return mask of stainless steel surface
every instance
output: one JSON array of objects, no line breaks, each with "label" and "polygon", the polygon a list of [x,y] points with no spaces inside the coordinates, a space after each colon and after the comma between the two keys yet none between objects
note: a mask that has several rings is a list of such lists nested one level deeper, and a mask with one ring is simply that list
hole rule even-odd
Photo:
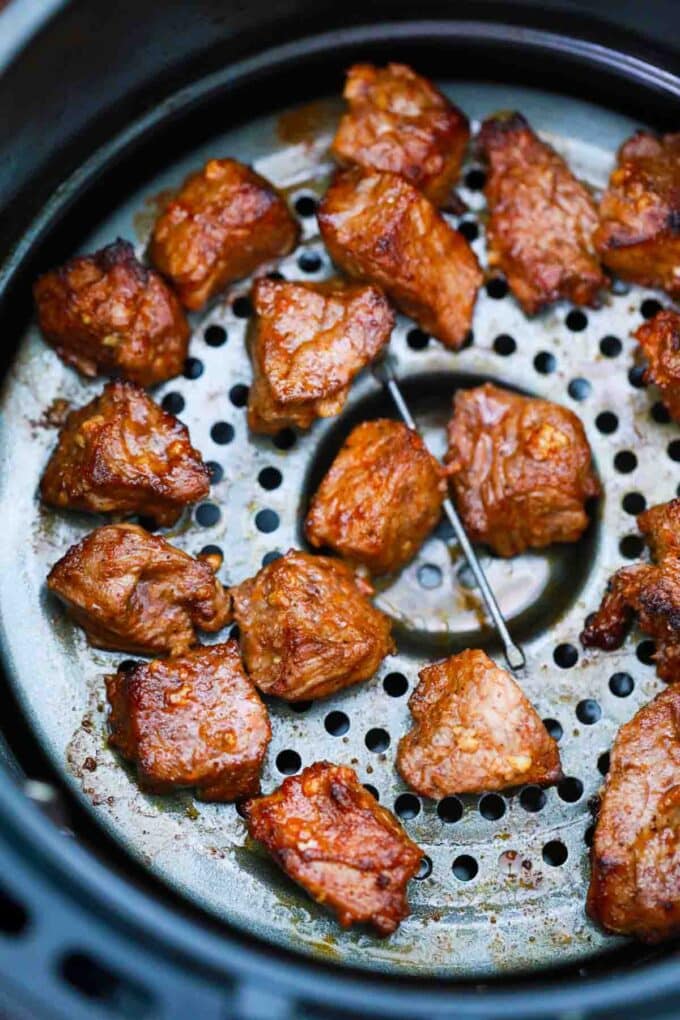
[{"label": "stainless steel surface", "polygon": [[[102,387],[79,379],[30,329],[2,394],[0,501],[3,524],[0,582],[4,653],[26,713],[52,758],[104,826],[156,874],[219,917],[305,952],[369,968],[475,976],[577,961],[614,944],[586,920],[583,908],[588,872],[584,835],[591,823],[588,801],[602,782],[598,765],[615,732],[660,686],[650,665],[637,660],[635,635],[615,654],[580,652],[573,668],[561,668],[554,658],[557,647],[577,643],[584,616],[597,605],[608,575],[623,562],[618,543],[636,527],[621,501],[628,492],[644,492],[649,504],[674,496],[679,472],[665,451],[678,428],[655,421],[650,412],[658,396],[627,381],[642,301],[650,293],[637,289],[610,297],[579,332],[568,329],[564,304],[529,322],[509,295],[497,300],[482,291],[474,317],[474,343],[457,354],[409,333],[413,324],[400,316],[390,348],[406,399],[431,450],[441,457],[453,388],[482,376],[563,403],[582,416],[605,489],[592,531],[579,543],[505,561],[482,554],[482,562],[501,609],[528,658],[523,687],[542,717],[559,722],[564,771],[580,781],[540,795],[517,792],[490,801],[469,796],[440,805],[410,797],[393,766],[397,742],[410,723],[406,700],[422,665],[467,644],[494,648],[467,565],[450,544],[450,528],[438,529],[396,581],[380,589],[376,602],[394,618],[400,651],[386,660],[373,680],[301,712],[272,700],[273,737],[262,779],[267,792],[284,778],[276,765],[281,750],[296,750],[303,766],[321,758],[352,764],[388,807],[400,806],[405,826],[427,853],[432,871],[409,888],[413,913],[392,938],[381,941],[364,932],[343,932],[249,841],[235,806],[200,804],[187,793],[165,798],[141,795],[130,772],[106,746],[106,713],[102,679],[123,657],[92,650],[43,587],[48,567],[99,521],[84,515],[59,514],[38,506],[35,489],[57,433],[45,424],[44,412],[57,397],[81,405]],[[223,581],[234,584],[256,572],[266,555],[301,543],[300,524],[313,481],[358,416],[391,413],[386,396],[368,371],[356,383],[343,416],[317,424],[286,449],[247,432],[242,389],[251,379],[244,341],[247,321],[235,314],[230,300],[246,286],[195,318],[191,355],[202,363],[202,375],[170,381],[156,395],[180,394],[185,404],[180,414],[205,458],[224,469],[210,496],[222,513],[216,525],[202,529],[191,514],[167,536],[193,554],[209,543],[224,549]],[[186,172],[210,155],[232,155],[255,163],[257,169],[288,190],[291,200],[321,191],[328,168],[326,148],[338,104],[330,103],[282,124],[273,116],[217,138],[163,173],[112,213],[91,235],[88,249],[123,235],[144,246],[156,206],[152,196],[180,182]],[[519,107],[566,154],[575,170],[596,186],[604,184],[617,144],[637,125],[592,106],[532,91],[471,83],[446,89],[474,119],[498,108]],[[321,279],[331,271],[312,217],[305,217],[301,250],[319,254],[319,269],[304,273],[295,252],[279,267],[290,278]],[[479,191],[462,188],[481,235],[472,246],[483,256],[483,198]],[[633,676],[635,688],[627,698],[614,695],[609,678],[622,671]],[[294,125],[312,120],[321,135],[315,144],[295,135]],[[629,474],[615,470],[614,457],[631,450],[638,460]],[[258,530],[258,512],[274,510],[279,523],[271,533]],[[233,440],[221,445],[210,433],[217,421],[233,426]],[[270,490],[258,480],[263,467],[277,468],[282,482]],[[620,338],[620,355],[605,357],[599,344],[606,335]],[[614,431],[602,432],[596,424],[604,412],[616,416]],[[215,347],[211,324],[227,330],[227,342]],[[327,722],[330,712],[344,712],[347,728]],[[566,861],[556,866],[555,842],[566,848]]]}]

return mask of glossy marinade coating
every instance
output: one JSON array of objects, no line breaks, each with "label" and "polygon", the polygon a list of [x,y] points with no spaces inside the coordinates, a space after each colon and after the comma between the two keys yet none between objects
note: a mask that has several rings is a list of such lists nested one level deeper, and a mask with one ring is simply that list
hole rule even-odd
[{"label": "glossy marinade coating", "polygon": [[64,361],[86,376],[92,377],[98,374],[123,377],[147,387],[179,375],[182,371],[187,352],[190,330],[179,301],[160,275],[142,265],[136,258],[131,244],[120,239],[92,255],[74,257],[63,266],[41,276],[33,286],[39,324],[44,337]]},{"label": "glossy marinade coating", "polygon": [[55,507],[97,513],[138,514],[150,517],[160,525],[168,526],[176,522],[185,506],[197,502],[210,492],[209,474],[198,451],[191,445],[187,428],[159,406],[136,384],[115,381],[106,385],[101,394],[85,406],[68,415],[41,481],[40,491],[43,501]]},{"label": "glossy marinade coating", "polygon": [[291,551],[262,568],[256,576],[231,589],[234,615],[241,633],[241,647],[245,665],[250,676],[261,691],[291,701],[325,697],[353,684],[369,679],[375,673],[383,658],[394,650],[388,617],[373,607],[367,598],[372,592],[370,585],[360,580],[349,567],[335,559]]},{"label": "glossy marinade coating", "polygon": [[663,288],[674,297],[680,297],[680,133],[659,136],[640,130],[623,144],[618,152],[618,162],[600,204],[600,226],[595,236],[595,242],[602,261],[622,278],[646,286]]},{"label": "glossy marinade coating", "polygon": [[52,567],[47,580],[48,588],[65,602],[72,616],[85,631],[90,643],[97,647],[137,654],[181,654],[197,641],[196,630],[216,632],[230,620],[230,598],[214,575],[211,563],[193,557],[133,524],[119,524],[98,528],[74,546]]},{"label": "glossy marinade coating", "polygon": [[271,735],[267,711],[256,690],[243,672],[237,642],[202,647],[172,659],[137,663],[106,678],[107,695],[110,705],[110,744],[136,765],[140,786],[147,792],[164,793],[183,787],[194,788],[201,799],[209,801],[229,801],[259,793],[262,764]]},{"label": "glossy marinade coating", "polygon": [[254,378],[248,401],[248,423],[253,432],[274,433],[284,427],[308,428],[316,418],[334,416],[343,408],[353,378],[375,358],[388,341],[394,324],[394,313],[378,287],[346,284],[337,279],[315,284],[262,279],[254,285],[253,298],[257,319],[254,325],[251,346]]},{"label": "glossy marinade coating", "polygon": [[642,708],[618,733],[611,754],[610,765],[601,797],[591,856],[592,873],[587,902],[588,914],[610,931],[654,943],[680,935],[680,687],[670,687]]},{"label": "glossy marinade coating", "polygon": [[314,547],[329,546],[352,562],[364,565],[377,574],[398,570],[414,557],[427,536],[439,521],[443,501],[446,495],[445,471],[428,450],[420,436],[400,422],[387,419],[379,419],[361,423],[351,433],[313,496],[305,522],[305,536]]},{"label": "glossy marinade coating", "polygon": [[289,253],[297,244],[299,229],[282,196],[270,183],[250,168],[232,159],[212,159],[201,170],[190,175],[177,193],[164,209],[154,227],[150,249],[151,259],[158,269],[171,280],[183,304],[190,310],[199,309],[214,295],[233,281],[247,276],[263,263]]},{"label": "glossy marinade coating", "polygon": [[641,563],[618,570],[611,578],[599,609],[587,621],[580,640],[585,646],[612,650],[621,646],[635,618],[641,630],[655,640],[656,648],[654,656],[657,674],[668,682],[680,681],[680,498],[655,506],[637,516],[638,527],[649,545],[654,563]]},{"label": "glossy marinade coating", "polygon": [[406,891],[407,882],[417,873],[423,852],[406,834],[395,817],[378,803],[359,781],[353,769],[319,761],[295,776],[290,777],[271,795],[248,801],[245,806],[250,835],[263,843],[283,870],[318,902],[332,908],[343,928],[358,923],[370,923],[380,935],[389,935],[409,913]]},{"label": "glossy marinade coating", "polygon": [[593,469],[591,452],[582,424],[572,412],[552,402],[523,396],[489,384],[469,390],[459,390],[454,397],[454,413],[448,427],[450,479],[457,507],[471,540],[489,545],[500,556],[514,556],[529,548],[540,548],[555,542],[575,542],[587,528],[589,521],[585,506],[587,500],[600,494],[600,486]]},{"label": "glossy marinade coating", "polygon": [[419,793],[434,799],[455,794],[495,791],[526,783],[549,785],[563,778],[558,749],[533,707],[510,674],[499,667],[481,650],[467,650],[419,671],[420,682],[408,702],[414,720],[413,728],[400,741],[396,765],[404,780]]},{"label": "glossy marinade coating", "polygon": [[424,192],[431,201],[437,205],[445,203],[458,176],[470,133],[467,118],[429,81],[405,65],[392,63],[381,69],[369,64],[356,64],[349,69],[343,94],[348,103],[348,110],[342,118],[332,145],[332,152],[341,163],[355,163],[367,170],[373,169],[398,173]]},{"label": "glossy marinade coating", "polygon": [[680,314],[672,309],[665,309],[660,311],[650,320],[642,324],[634,334],[646,359],[645,381],[653,383],[660,391],[663,402],[673,419],[680,424]]},{"label": "glossy marinade coating", "polygon": [[334,262],[351,277],[380,285],[401,311],[415,319],[422,328],[453,349],[461,348],[470,330],[476,295],[482,280],[482,274],[475,255],[465,238],[448,224],[435,207],[420,191],[403,178],[393,173],[347,170],[336,174],[319,207],[318,218],[321,235]]},{"label": "glossy marinade coating", "polygon": [[489,117],[482,125],[478,141],[480,149],[489,167],[485,191],[490,214],[487,230],[489,266],[503,271],[511,289],[527,314],[532,315],[561,297],[580,305],[595,305],[600,291],[608,282],[600,268],[594,245],[594,234],[598,224],[596,205],[586,186],[576,179],[563,159],[548,145],[538,138],[521,114]]}]

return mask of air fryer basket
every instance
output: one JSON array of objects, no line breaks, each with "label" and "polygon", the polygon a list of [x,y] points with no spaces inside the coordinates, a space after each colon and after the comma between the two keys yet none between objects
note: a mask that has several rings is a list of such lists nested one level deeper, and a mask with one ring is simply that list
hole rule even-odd
[{"label": "air fryer basket", "polygon": [[[584,915],[591,800],[606,770],[607,751],[617,727],[658,690],[648,642],[631,640],[617,654],[583,654],[576,638],[612,570],[640,552],[633,515],[643,493],[648,505],[675,495],[677,431],[633,368],[631,330],[654,311],[658,294],[621,286],[598,311],[577,311],[564,304],[529,322],[497,280],[481,291],[470,341],[460,353],[447,351],[401,316],[390,344],[403,389],[434,453],[440,454],[453,391],[487,379],[569,405],[584,421],[606,494],[579,545],[485,564],[504,611],[528,658],[522,685],[559,740],[566,779],[558,788],[426,802],[409,792],[394,771],[395,744],[409,722],[406,701],[421,665],[470,644],[498,652],[460,554],[442,526],[395,583],[380,590],[376,603],[393,616],[399,648],[370,683],[310,706],[269,705],[274,733],[262,781],[267,792],[286,775],[320,758],[352,764],[385,804],[394,809],[428,856],[410,892],[413,914],[394,937],[383,942],[363,932],[342,932],[249,841],[235,806],[197,804],[188,793],[160,799],[139,794],[132,775],[106,746],[102,679],[123,657],[92,650],[43,589],[48,566],[94,525],[92,519],[39,509],[34,490],[55,436],[43,415],[56,398],[81,405],[99,390],[64,367],[29,325],[4,384],[0,502],[4,531],[0,577],[4,656],[12,694],[79,816],[84,816],[190,905],[212,913],[246,944],[266,943],[310,958],[310,966],[341,964],[387,981],[440,978],[464,982],[503,980],[568,966],[595,970],[654,955],[603,935]],[[492,84],[450,73],[443,26],[421,24],[328,36],[278,53],[194,84],[90,160],[63,193],[55,195],[9,268],[38,267],[124,235],[143,252],[159,196],[210,155],[232,155],[249,163],[285,190],[304,227],[300,248],[276,267],[289,279],[321,280],[332,272],[312,215],[330,168],[326,149],[340,108],[341,69],[357,56],[409,60],[436,80],[474,120],[500,108],[519,108],[596,189],[606,181],[616,147],[639,123],[630,116],[505,76],[505,84]],[[265,438],[248,435],[244,407],[250,375],[244,340],[248,322],[247,283],[193,319],[194,334],[185,377],[160,386],[155,397],[185,421],[205,458],[215,464],[212,495],[167,535],[190,553],[215,544],[225,553],[221,579],[232,584],[254,573],[271,555],[303,543],[300,527],[307,501],[345,436],[357,421],[394,412],[370,373],[359,379],[340,418],[318,423],[309,433]],[[460,188],[469,210],[458,219],[483,261],[484,209],[479,168],[471,155]],[[619,73],[643,90],[639,72],[622,63]],[[654,127],[666,110],[652,87],[660,117],[645,117]],[[470,32],[470,45],[481,46],[484,32]]]}]

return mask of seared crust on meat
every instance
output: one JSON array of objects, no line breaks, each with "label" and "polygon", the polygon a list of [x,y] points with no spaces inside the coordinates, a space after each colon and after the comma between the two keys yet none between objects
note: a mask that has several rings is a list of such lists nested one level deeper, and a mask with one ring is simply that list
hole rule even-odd
[{"label": "seared crust on meat", "polygon": [[159,270],[172,281],[183,304],[190,309],[199,309],[215,294],[233,281],[247,276],[265,262],[288,254],[297,244],[299,228],[282,195],[265,179],[248,167],[232,159],[213,159],[187,178],[179,191],[162,212],[154,228],[150,250],[152,260]]},{"label": "seared crust on meat", "polygon": [[248,424],[254,432],[274,433],[284,427],[308,428],[316,418],[334,416],[343,408],[353,378],[375,358],[388,341],[394,324],[394,313],[378,287],[346,284],[339,280],[313,283],[278,281],[262,278],[254,285],[253,296],[257,316],[251,346],[254,378],[248,401]]},{"label": "seared crust on meat", "polygon": [[329,546],[352,562],[365,565],[374,573],[397,571],[415,555],[425,539],[438,522],[446,492],[445,471],[428,450],[420,436],[400,422],[387,419],[378,419],[360,424],[352,431],[321,483],[311,502],[305,523],[305,536],[314,547]]},{"label": "seared crust on meat", "polygon": [[41,276],[33,286],[39,324],[44,337],[62,359],[85,376],[92,377],[98,374],[122,377],[148,387],[180,374],[186,357],[190,330],[179,301],[158,273],[143,266],[136,258],[131,243],[119,239],[94,254],[73,258],[64,265]]},{"label": "seared crust on meat", "polygon": [[420,794],[434,799],[454,794],[494,791],[526,783],[549,785],[563,778],[558,749],[533,707],[510,674],[499,667],[481,650],[467,650],[419,671],[420,682],[408,701],[415,725],[400,741],[396,767],[406,782]]},{"label": "seared crust on meat", "polygon": [[95,513],[140,514],[153,518],[159,525],[168,526],[176,522],[184,507],[205,497],[209,491],[209,475],[199,453],[191,444],[186,427],[159,406],[140,388],[134,384],[115,381],[106,385],[102,393],[88,404],[68,415],[41,481],[41,498],[52,506]]},{"label": "seared crust on meat", "polygon": [[512,291],[528,315],[534,314],[550,303],[565,298],[579,305],[596,305],[599,291],[606,285],[606,278],[600,268],[594,246],[594,234],[598,225],[596,205],[587,187],[576,179],[565,162],[552,148],[537,137],[521,114],[490,117],[483,123],[478,140],[489,169],[485,190],[490,216],[487,231],[489,266],[503,271]]},{"label": "seared crust on meat", "polygon": [[467,118],[429,81],[405,65],[392,63],[382,69],[366,63],[354,65],[348,71],[344,92],[349,108],[342,118],[332,145],[332,152],[341,163],[355,163],[367,170],[391,171],[399,174],[424,192],[431,201],[438,205],[446,201],[458,176],[470,133]]},{"label": "seared crust on meat", "polygon": [[144,791],[160,794],[184,787],[194,788],[199,798],[209,801],[230,801],[259,793],[261,767],[271,735],[268,713],[257,692],[243,671],[237,643],[231,642],[196,649],[178,658],[141,662],[106,677],[107,694],[110,705],[110,744],[136,765],[139,782]]},{"label": "seared crust on meat", "polygon": [[595,236],[595,243],[603,262],[622,278],[646,286],[663,288],[674,297],[680,297],[680,133],[657,136],[645,131],[638,131],[620,147],[618,160],[600,204],[600,226]]},{"label": "seared crust on meat", "polygon": [[136,525],[120,524],[98,528],[74,546],[52,567],[47,580],[48,588],[65,602],[73,618],[85,631],[90,643],[97,647],[137,654],[181,654],[197,641],[196,630],[215,632],[228,622],[231,614],[229,596],[217,579],[209,562],[196,559]]},{"label": "seared crust on meat", "polygon": [[321,235],[334,262],[352,277],[380,285],[403,312],[447,346],[458,350],[470,330],[476,294],[482,281],[482,274],[475,255],[465,238],[448,224],[428,199],[404,178],[392,173],[348,170],[336,174],[319,207],[318,218]]},{"label": "seared crust on meat", "polygon": [[654,506],[637,517],[638,528],[646,539],[655,563],[651,564],[641,563],[618,570],[609,581],[608,588],[596,613],[589,617],[580,638],[584,646],[612,650],[621,646],[636,616],[640,630],[654,639],[656,646],[654,656],[657,674],[668,682],[680,681],[680,498]]},{"label": "seared crust on meat", "polygon": [[247,672],[261,691],[291,701],[321,698],[373,676],[383,658],[394,650],[388,617],[373,607],[366,597],[373,593],[370,585],[360,580],[348,566],[335,559],[291,551],[262,568],[256,576],[231,589],[235,617],[241,633],[241,648]]},{"label": "seared crust on meat", "polygon": [[454,413],[448,427],[450,480],[459,512],[471,540],[485,543],[501,556],[513,556],[531,547],[540,548],[555,542],[575,542],[590,523],[584,506],[588,499],[600,494],[600,486],[593,469],[590,448],[581,422],[571,411],[552,402],[523,396],[488,384],[473,389],[457,391],[454,398]]},{"label": "seared crust on meat", "polygon": [[395,817],[378,803],[359,781],[354,770],[323,761],[311,765],[298,775],[287,778],[273,794],[248,801],[245,806],[250,836],[263,843],[283,870],[318,902],[332,908],[343,928],[358,923],[370,923],[381,936],[389,935],[409,913],[406,892],[407,882],[417,873],[423,853],[406,834]]},{"label": "seared crust on meat", "polygon": [[680,423],[680,314],[672,309],[661,310],[650,320],[642,324],[634,334],[647,360],[647,367],[645,373],[645,381],[653,383],[660,390],[663,402],[673,419]]},{"label": "seared crust on meat", "polygon": [[646,942],[654,943],[680,935],[680,687],[674,686],[664,691],[637,712],[633,719],[620,729],[613,746],[609,769],[602,794],[591,854],[592,873],[587,902],[588,914],[611,932],[634,936]]}]

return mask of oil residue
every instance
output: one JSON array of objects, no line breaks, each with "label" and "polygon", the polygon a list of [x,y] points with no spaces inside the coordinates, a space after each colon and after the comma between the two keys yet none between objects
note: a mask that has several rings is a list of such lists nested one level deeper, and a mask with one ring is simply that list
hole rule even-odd
[{"label": "oil residue", "polygon": [[277,134],[280,140],[287,144],[302,144],[311,146],[318,141],[319,135],[330,132],[334,132],[341,108],[337,100],[327,100],[314,101],[286,111],[279,116],[276,127]]}]

